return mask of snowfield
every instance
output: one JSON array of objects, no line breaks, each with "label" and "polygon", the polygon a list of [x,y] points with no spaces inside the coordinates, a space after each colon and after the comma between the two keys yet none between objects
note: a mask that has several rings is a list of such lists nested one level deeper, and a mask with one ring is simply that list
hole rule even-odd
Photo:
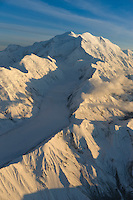
[{"label": "snowfield", "polygon": [[28,200],[32,199],[59,200],[66,200],[70,199],[83,200],[129,200],[133,198],[133,51],[129,50],[121,50],[121,48],[102,37],[95,37],[89,33],[77,34],[69,32],[62,35],[58,35],[48,41],[35,43],[31,46],[23,47],[16,45],[9,45],[4,51],[0,52],[0,150],[0,200]]}]

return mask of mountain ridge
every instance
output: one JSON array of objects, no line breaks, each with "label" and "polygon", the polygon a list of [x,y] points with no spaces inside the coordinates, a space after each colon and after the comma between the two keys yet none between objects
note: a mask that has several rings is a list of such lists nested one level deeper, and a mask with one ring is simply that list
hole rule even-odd
[{"label": "mountain ridge", "polygon": [[[133,119],[132,121],[133,105],[133,59],[133,55],[131,51],[123,52],[119,47],[103,37],[93,37],[90,33],[76,34],[72,32],[68,32],[62,35],[56,36],[51,40],[34,44],[28,47],[22,47],[9,46],[4,52],[0,52],[1,88],[1,102],[4,102],[1,112],[4,116],[0,121],[2,135],[0,148],[4,150],[1,159],[1,165],[12,160],[12,162],[0,169],[1,182],[0,183],[0,199],[27,199],[34,198],[39,199],[43,198],[48,199],[61,199],[63,194],[63,199],[90,199],[94,200],[99,199],[131,199],[133,190],[132,175],[132,167],[133,159],[132,148]],[[5,129],[5,120],[9,127],[7,137]],[[27,112],[27,119],[21,116]],[[15,54],[9,53],[14,49]],[[9,106],[9,102],[14,103]],[[7,51],[9,55],[5,55]],[[22,112],[21,107],[24,109]]]}]

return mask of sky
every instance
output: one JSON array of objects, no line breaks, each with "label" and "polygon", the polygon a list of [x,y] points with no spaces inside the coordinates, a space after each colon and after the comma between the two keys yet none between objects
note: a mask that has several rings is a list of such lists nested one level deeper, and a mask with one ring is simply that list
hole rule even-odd
[{"label": "sky", "polygon": [[24,46],[30,45],[38,41],[44,41],[49,39],[57,35],[61,34],[65,32],[72,31],[78,34],[81,33],[88,32],[96,36],[102,36],[109,39],[114,43],[118,45],[123,49],[129,49],[133,50],[133,0],[71,0],[0,0],[0,50],[4,49],[10,44],[18,44]]}]

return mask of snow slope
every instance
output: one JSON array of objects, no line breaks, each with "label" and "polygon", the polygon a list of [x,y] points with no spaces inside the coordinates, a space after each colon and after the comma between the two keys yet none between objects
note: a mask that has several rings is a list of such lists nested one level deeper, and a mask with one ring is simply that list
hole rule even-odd
[{"label": "snow slope", "polygon": [[123,51],[116,45],[102,37],[95,37],[89,33],[77,34],[70,32],[55,37],[48,41],[33,44],[32,46],[24,47],[13,45],[8,46],[3,52],[0,52],[1,88],[0,99],[1,97],[0,146],[1,151],[0,158],[0,199],[25,199],[60,199],[123,199],[127,200],[132,198],[133,189],[133,137],[132,139],[133,130],[133,52],[129,50]]}]

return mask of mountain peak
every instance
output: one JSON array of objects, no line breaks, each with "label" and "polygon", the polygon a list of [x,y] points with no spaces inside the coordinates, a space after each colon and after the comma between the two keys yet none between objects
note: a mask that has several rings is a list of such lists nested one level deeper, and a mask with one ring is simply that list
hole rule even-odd
[{"label": "mountain peak", "polygon": [[21,47],[20,45],[13,44],[9,44],[5,50],[6,51],[15,51]]},{"label": "mountain peak", "polygon": [[133,52],[129,51],[123,52],[119,47],[103,37],[97,37],[87,32],[82,34],[76,34],[73,32],[68,32],[57,36],[47,41],[34,43],[33,45],[26,47],[22,47],[15,45],[9,45],[6,51],[0,52],[0,153],[0,179],[0,198],[5,200],[14,199],[18,200],[25,199],[85,199],[123,199],[127,198],[132,199],[132,171],[133,157],[131,152],[133,151],[132,141],[133,123]]}]

